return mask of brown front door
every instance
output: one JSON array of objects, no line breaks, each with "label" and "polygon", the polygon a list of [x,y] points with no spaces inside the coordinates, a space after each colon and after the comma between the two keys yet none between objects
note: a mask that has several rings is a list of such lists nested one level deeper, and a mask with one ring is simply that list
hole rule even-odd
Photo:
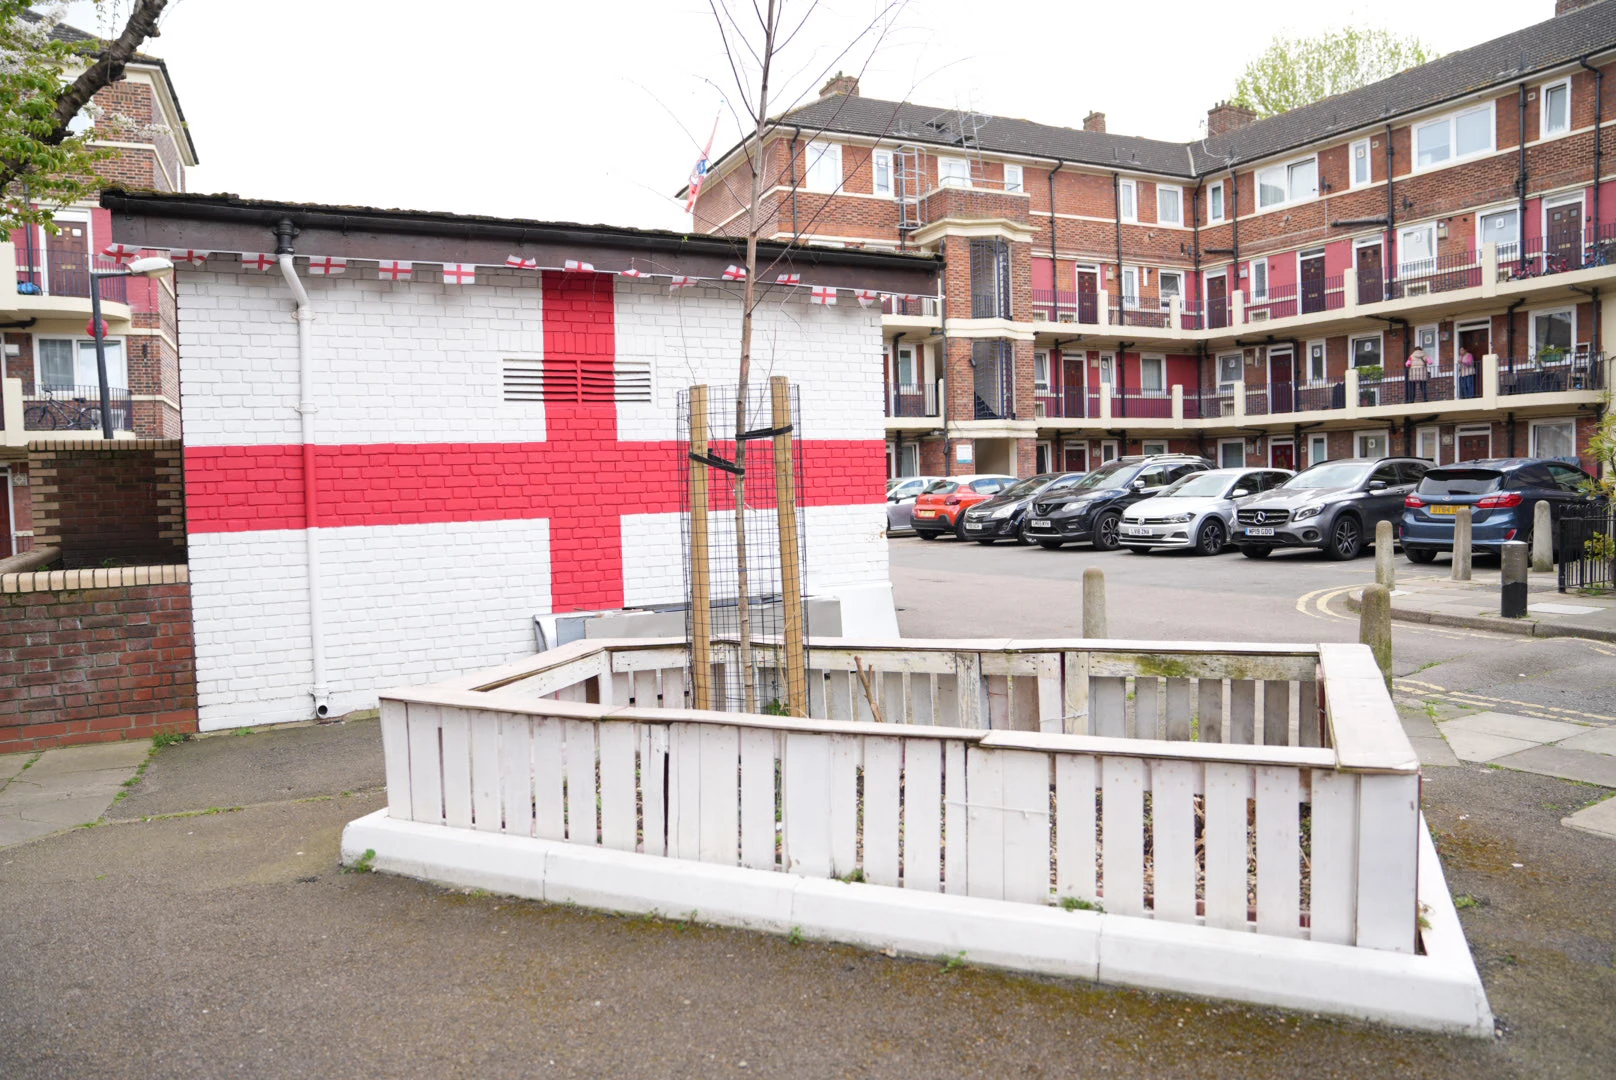
[{"label": "brown front door", "polygon": [[1490,436],[1485,433],[1459,433],[1458,438],[1458,461],[1471,461],[1490,457]]},{"label": "brown front door", "polygon": [[1285,413],[1293,411],[1294,354],[1289,350],[1281,352],[1271,351],[1269,355],[1271,413]]},{"label": "brown front door", "polygon": [[1581,267],[1582,239],[1582,204],[1577,202],[1549,208],[1548,213],[1547,249],[1560,264],[1547,269],[1573,269]]},{"label": "brown front door", "polygon": [[1382,260],[1382,247],[1378,244],[1357,248],[1356,259],[1356,268],[1358,283],[1359,303],[1375,303],[1384,299]]},{"label": "brown front door", "polygon": [[1088,471],[1088,449],[1085,443],[1069,443],[1064,446],[1064,470],[1070,472]]},{"label": "brown front door", "polygon": [[62,222],[58,234],[47,237],[46,255],[49,273],[48,293],[58,296],[89,297],[89,262],[87,226],[84,222]]},{"label": "brown front door", "polygon": [[1207,319],[1209,328],[1220,328],[1228,325],[1228,309],[1227,278],[1223,275],[1207,278],[1206,285]]},{"label": "brown front door", "polygon": [[1293,443],[1276,443],[1271,444],[1270,454],[1271,458],[1271,467],[1290,470],[1295,470],[1295,447]]},{"label": "brown front door", "polygon": [[1079,270],[1076,274],[1077,298],[1077,322],[1093,324],[1098,322],[1097,309],[1097,272],[1090,270]]},{"label": "brown front door", "polygon": [[1322,253],[1301,260],[1300,268],[1301,280],[1301,313],[1313,313],[1325,310],[1326,291],[1325,259]]},{"label": "brown front door", "polygon": [[1062,411],[1061,416],[1068,418],[1084,417],[1086,353],[1080,353],[1075,356],[1062,355],[1062,393],[1061,397]]}]

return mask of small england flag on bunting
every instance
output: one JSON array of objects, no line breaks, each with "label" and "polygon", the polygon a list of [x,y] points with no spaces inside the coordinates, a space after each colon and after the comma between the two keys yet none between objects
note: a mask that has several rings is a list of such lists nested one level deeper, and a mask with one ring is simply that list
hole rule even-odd
[{"label": "small england flag on bunting", "polygon": [[801,284],[801,278],[800,274],[789,273],[781,274],[777,277],[777,284],[792,286],[797,286]]},{"label": "small england flag on bunting", "polygon": [[692,276],[673,275],[670,281],[670,289],[689,287],[695,285],[698,280]]},{"label": "small england flag on bunting", "polygon": [[249,268],[261,271],[266,271],[277,265],[277,259],[273,254],[265,253],[241,253],[240,258],[243,268]]},{"label": "small england flag on bunting", "polygon": [[310,257],[308,269],[310,273],[316,275],[332,275],[344,273],[346,269],[346,259],[339,257]]},{"label": "small england flag on bunting", "polygon": [[570,272],[594,272],[595,269],[592,263],[576,260],[569,259],[564,262],[563,270]]},{"label": "small england flag on bunting", "polygon": [[866,308],[872,305],[878,299],[878,294],[872,290],[860,290],[855,294],[860,306]]},{"label": "small england flag on bunting", "polygon": [[120,264],[131,261],[137,257],[140,248],[120,243],[113,243],[103,249],[102,254],[110,257]]},{"label": "small england flag on bunting", "polygon": [[722,275],[724,280],[735,281],[741,281],[746,279],[746,272],[745,268],[734,265],[729,265]]},{"label": "small england flag on bunting", "polygon": [[182,262],[199,266],[205,263],[211,252],[188,249],[170,249],[169,253],[170,261],[177,263]]},{"label": "small england flag on bunting", "polygon": [[525,258],[514,254],[507,257],[506,264],[509,267],[523,269],[537,269],[537,258]]},{"label": "small england flag on bunting", "polygon": [[444,263],[443,268],[443,281],[447,284],[466,285],[475,283],[475,264],[463,263]]},{"label": "small england flag on bunting", "polygon": [[620,276],[635,278],[643,276],[642,271],[633,267],[631,267],[618,272]]},{"label": "small england flag on bunting", "polygon": [[411,280],[413,273],[413,261],[381,260],[378,264],[378,278],[391,281]]},{"label": "small england flag on bunting", "polygon": [[812,302],[821,305],[832,306],[836,304],[836,291],[835,287],[817,286],[812,286]]}]

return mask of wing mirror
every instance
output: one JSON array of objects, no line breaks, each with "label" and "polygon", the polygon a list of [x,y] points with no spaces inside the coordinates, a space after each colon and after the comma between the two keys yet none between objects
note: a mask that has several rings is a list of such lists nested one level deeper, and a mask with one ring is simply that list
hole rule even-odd
[{"label": "wing mirror", "polygon": [[1250,493],[1246,488],[1236,488],[1230,493],[1230,498],[1236,499],[1248,496]]},{"label": "wing mirror", "polygon": [[1136,490],[1141,490],[1145,488],[1145,481],[1142,479],[1135,479],[1132,483],[1132,488]]},{"label": "wing mirror", "polygon": [[1367,490],[1372,491],[1378,491],[1386,488],[1388,484],[1383,480],[1370,480],[1367,486]]}]

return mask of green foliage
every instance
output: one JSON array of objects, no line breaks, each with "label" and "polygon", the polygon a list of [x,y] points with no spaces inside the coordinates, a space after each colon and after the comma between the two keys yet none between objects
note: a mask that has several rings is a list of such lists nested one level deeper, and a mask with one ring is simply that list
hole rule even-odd
[{"label": "green foliage", "polygon": [[1480,903],[1476,897],[1470,894],[1460,894],[1454,898],[1454,905],[1456,909],[1463,910],[1478,907]]},{"label": "green foliage", "polygon": [[160,732],[152,737],[153,750],[159,750],[168,746],[186,741],[190,737],[186,734],[178,732]]},{"label": "green foliage", "polygon": [[344,872],[353,873],[366,873],[373,872],[374,868],[373,864],[377,854],[375,850],[367,848],[361,856],[344,868]]},{"label": "green foliage", "polygon": [[766,704],[762,709],[762,713],[766,715],[781,716],[785,716],[789,715],[789,710],[777,697]]},{"label": "green foliage", "polygon": [[788,943],[792,945],[800,945],[804,943],[805,939],[801,926],[793,926],[790,931],[787,938]]},{"label": "green foliage", "polygon": [[1305,38],[1274,37],[1265,51],[1249,63],[1237,81],[1231,103],[1253,110],[1259,117],[1268,117],[1373,83],[1436,58],[1439,54],[1417,39],[1400,37],[1387,29],[1348,27]]},{"label": "green foliage", "polygon": [[943,972],[952,973],[964,967],[966,963],[966,952],[962,950],[956,954],[944,958]]},{"label": "green foliage", "polygon": [[1590,493],[1616,499],[1616,411],[1612,411],[1612,403],[1607,395],[1604,418],[1588,441],[1588,454],[1596,463],[1595,471],[1603,474],[1590,485]]},{"label": "green foliage", "polygon": [[1060,898],[1059,907],[1068,912],[1081,910],[1103,913],[1104,909],[1100,904],[1073,896],[1068,896]]},{"label": "green foliage", "polygon": [[1616,535],[1608,533],[1597,533],[1584,542],[1585,555],[1590,559],[1605,561],[1616,559]]}]

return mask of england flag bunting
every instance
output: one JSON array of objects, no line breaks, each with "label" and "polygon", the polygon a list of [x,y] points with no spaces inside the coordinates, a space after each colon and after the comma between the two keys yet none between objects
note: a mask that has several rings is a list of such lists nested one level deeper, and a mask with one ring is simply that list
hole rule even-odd
[{"label": "england flag bunting", "polygon": [[862,308],[866,308],[872,305],[878,298],[878,294],[872,290],[860,290],[855,294],[859,304]]},{"label": "england flag bunting", "polygon": [[277,265],[277,257],[269,253],[241,253],[240,260],[243,267],[263,271],[268,271]]},{"label": "england flag bunting", "polygon": [[697,284],[697,280],[694,276],[673,275],[670,281],[670,289],[684,288],[693,286]]},{"label": "england flag bunting", "polygon": [[211,252],[188,249],[170,249],[169,257],[172,262],[177,263],[183,262],[192,265],[199,266],[205,263]]},{"label": "england flag bunting", "polygon": [[514,254],[508,256],[505,264],[509,267],[521,269],[536,269],[538,265],[536,258],[525,258]]},{"label": "england flag bunting", "polygon": [[829,306],[834,306],[837,299],[836,295],[837,291],[834,287],[818,286],[812,286],[812,303]]},{"label": "england flag bunting", "polygon": [[326,276],[340,274],[345,272],[347,264],[346,258],[336,257],[310,257],[308,269],[311,274]]},{"label": "england flag bunting", "polygon": [[643,276],[641,271],[631,266],[630,268],[619,271],[619,276],[633,278],[637,278]]},{"label": "england flag bunting", "polygon": [[569,259],[565,260],[563,270],[570,272],[585,272],[594,273],[595,269],[592,263]]},{"label": "england flag bunting", "polygon": [[796,286],[801,285],[801,278],[800,274],[788,273],[784,273],[777,276],[776,283],[781,285]]},{"label": "england flag bunting", "polygon": [[133,260],[138,257],[140,248],[120,243],[112,243],[103,249],[102,254],[112,258],[120,265]]},{"label": "england flag bunting", "polygon": [[444,284],[467,285],[475,283],[475,264],[465,263],[443,263],[443,280]]},{"label": "england flag bunting", "polygon": [[745,268],[734,265],[729,265],[722,275],[723,279],[729,281],[743,281],[746,277],[746,272]]},{"label": "england flag bunting", "polygon": [[378,264],[378,278],[383,280],[402,281],[412,280],[413,274],[413,262],[396,260],[380,260]]}]

